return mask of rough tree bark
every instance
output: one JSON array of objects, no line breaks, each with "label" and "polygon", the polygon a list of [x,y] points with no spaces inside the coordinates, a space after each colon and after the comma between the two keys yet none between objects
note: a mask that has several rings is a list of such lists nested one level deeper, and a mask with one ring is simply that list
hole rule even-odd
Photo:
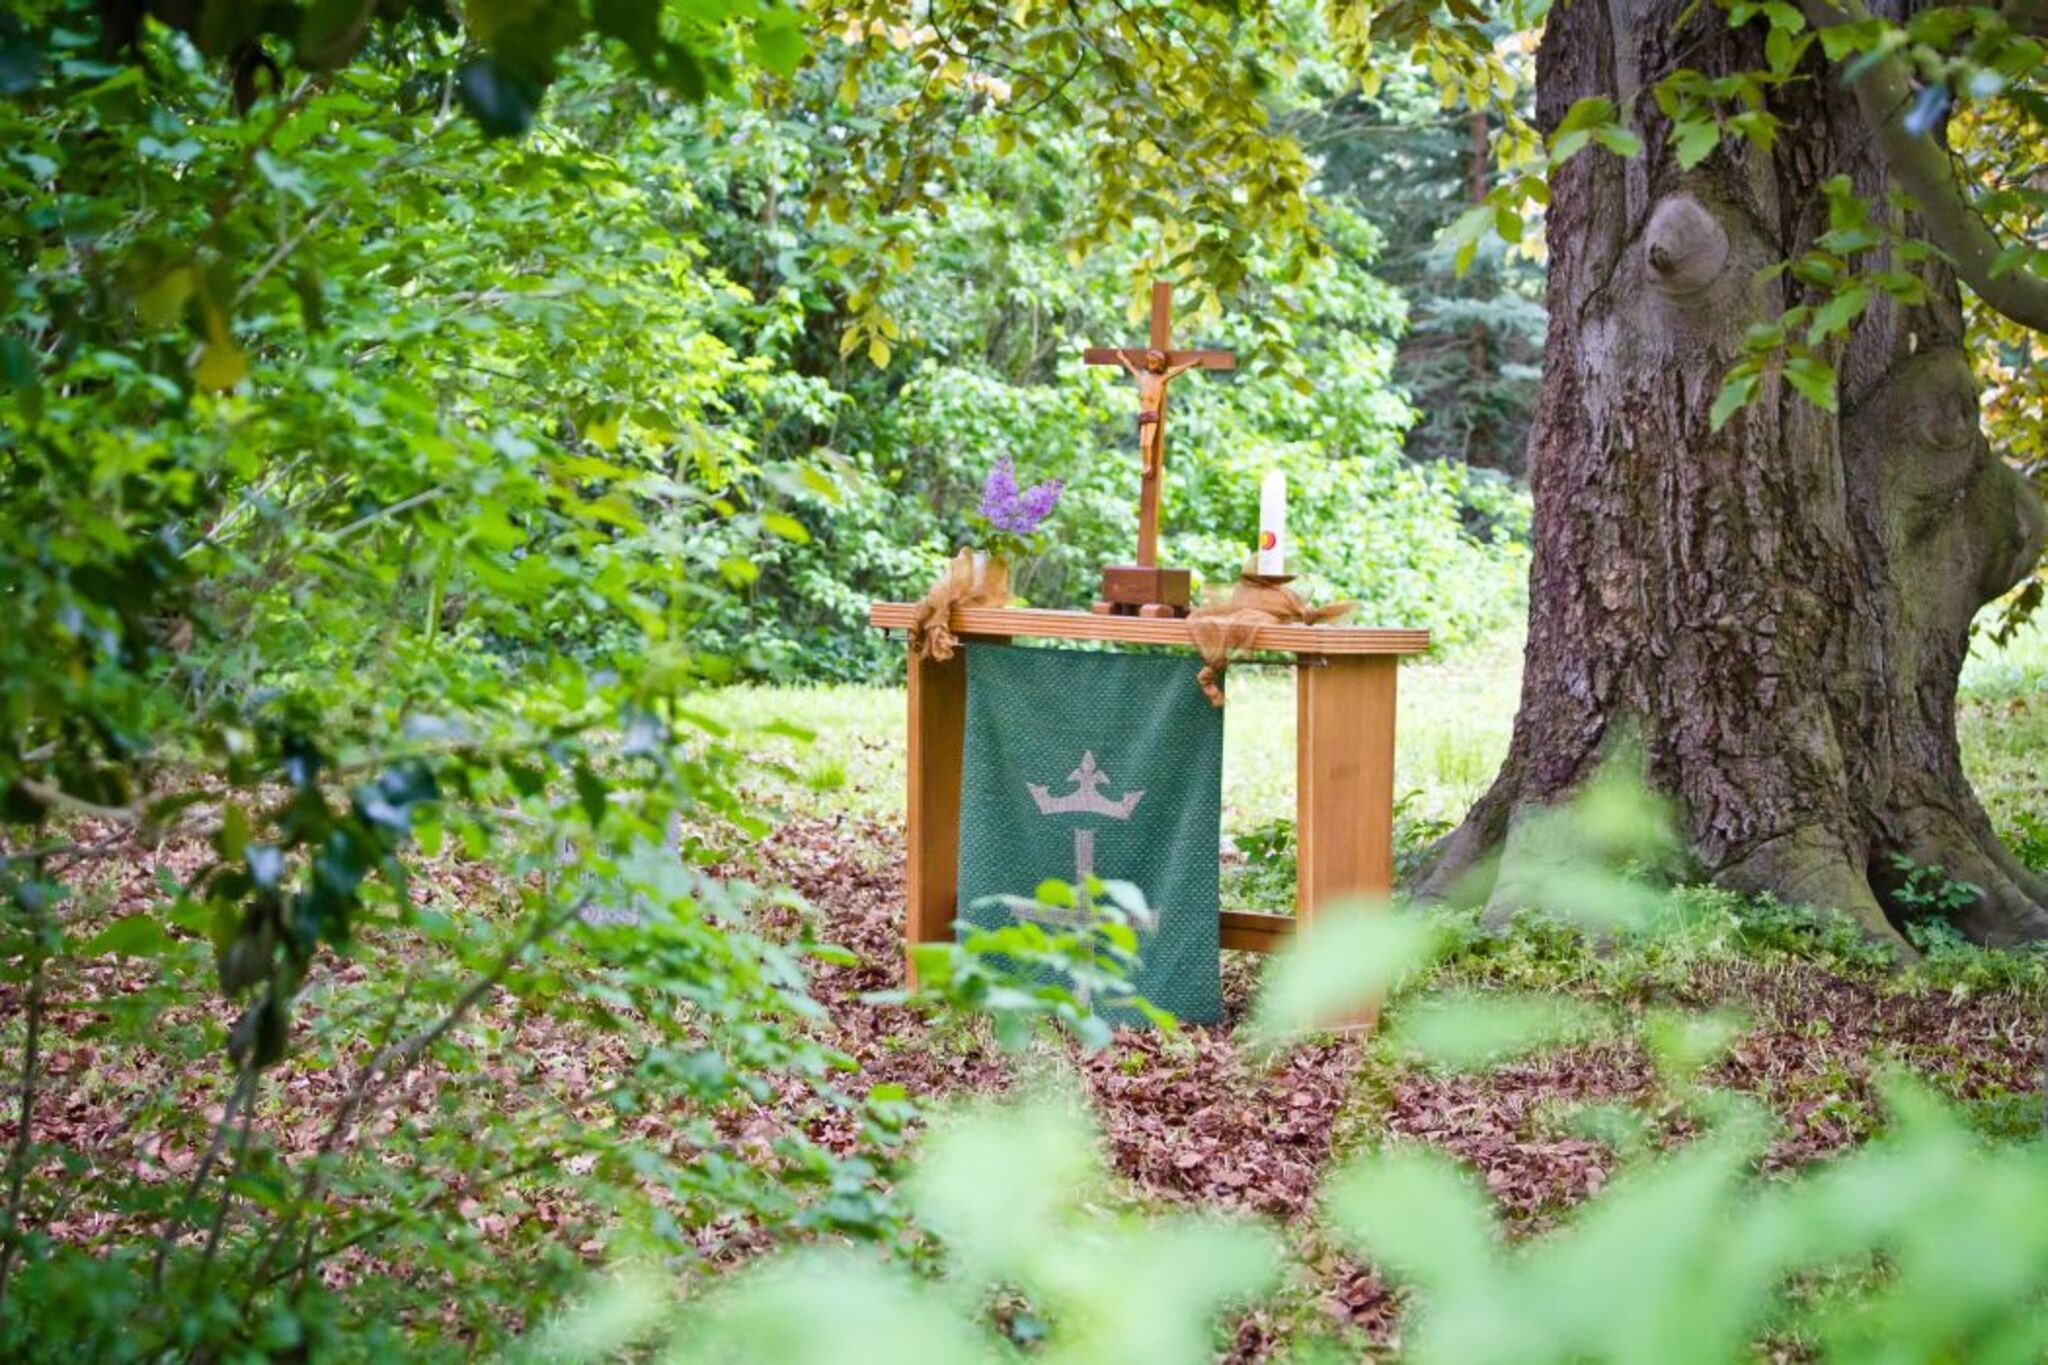
[{"label": "rough tree bark", "polygon": [[1549,334],[1529,457],[1536,516],[1526,672],[1510,753],[1494,785],[1423,870],[1417,891],[1438,896],[1476,875],[1494,910],[1514,908],[1519,815],[1567,798],[1625,733],[1640,743],[1650,783],[1676,798],[1691,847],[1720,884],[1848,911],[1876,935],[1893,934],[1894,852],[1985,889],[1955,920],[1972,939],[1997,944],[2048,937],[2048,887],[2001,848],[1962,771],[1955,725],[1955,695],[1972,617],[2036,563],[2048,521],[2031,487],[1993,455],[1981,433],[1956,281],[1941,265],[1924,268],[1932,302],[1917,308],[1877,299],[1839,352],[1840,416],[1814,408],[1773,377],[1749,409],[1712,434],[1707,413],[1747,328],[1799,300],[1789,275],[1761,282],[1759,268],[1802,254],[1828,226],[1821,182],[1840,173],[1883,208],[1889,180],[1882,144],[1815,46],[1807,80],[1784,87],[1773,107],[1787,126],[1772,152],[1729,144],[1691,172],[1680,168],[1647,87],[1679,65],[1716,75],[1765,67],[1760,28],[1731,33],[1720,11],[1679,0],[1581,0],[1551,9],[1538,60],[1538,120],[1548,130],[1578,98],[1605,95],[1635,114],[1646,151],[1629,161],[1595,151],[1576,156],[1555,179],[1547,223]]}]

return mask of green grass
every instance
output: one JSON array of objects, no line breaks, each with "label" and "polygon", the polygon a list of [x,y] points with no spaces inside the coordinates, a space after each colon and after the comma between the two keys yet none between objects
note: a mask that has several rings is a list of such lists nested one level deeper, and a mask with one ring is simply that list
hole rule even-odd
[{"label": "green grass", "polygon": [[[777,780],[756,795],[797,815],[847,814],[899,818],[903,796],[905,701],[900,687],[747,685],[709,694],[700,709],[719,721],[747,731],[778,723],[799,725],[817,735],[809,746],[775,735],[760,735],[751,747],[802,775],[798,781]],[[1520,685],[1521,641],[1507,636],[1486,645],[1406,663],[1400,677],[1396,791],[1407,797],[1405,817],[1421,823],[1455,820],[1485,789],[1506,750]],[[2002,649],[1982,636],[1964,671],[1959,715],[1964,761],[1998,828],[2030,862],[2048,861],[2048,622],[2037,622]],[[1295,723],[1292,668],[1240,665],[1231,676],[1225,731],[1224,824],[1229,833],[1243,833],[1293,816]]]},{"label": "green grass", "polygon": [[[817,737],[807,746],[778,735],[760,734],[749,747],[806,775],[802,782],[778,781],[758,794],[773,804],[801,815],[840,812],[887,818],[901,813],[906,705],[901,688],[850,686],[746,686],[710,693],[698,706],[706,715],[743,731],[758,731],[776,722],[803,727]],[[1520,680],[1520,641],[1507,638],[1486,647],[1463,650],[1450,660],[1425,659],[1403,666],[1400,680],[1396,792],[1414,792],[1410,812],[1419,817],[1452,819],[1481,794],[1505,751]],[[1232,671],[1225,727],[1225,828],[1238,832],[1294,815],[1294,669],[1280,666],[1242,666]]]},{"label": "green grass", "polygon": [[1964,764],[1998,831],[2021,858],[2037,868],[2048,868],[2048,621],[2039,618],[2003,649],[1991,645],[1988,638],[1980,638],[1964,669],[1959,706],[1959,727]]}]

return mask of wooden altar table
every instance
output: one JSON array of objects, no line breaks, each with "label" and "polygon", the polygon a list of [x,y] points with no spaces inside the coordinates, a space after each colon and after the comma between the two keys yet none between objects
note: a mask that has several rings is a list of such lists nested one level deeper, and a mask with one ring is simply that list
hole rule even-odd
[{"label": "wooden altar table", "polygon": [[[1273,625],[1259,628],[1248,649],[1297,655],[1297,753],[1298,871],[1295,916],[1223,911],[1219,935],[1223,947],[1268,952],[1321,905],[1350,894],[1385,894],[1391,890],[1397,662],[1428,650],[1427,630],[1336,626]],[[935,664],[911,649],[908,655],[907,862],[906,944],[951,939],[957,914],[957,863],[966,697],[965,655]],[[1188,621],[1021,608],[956,608],[949,626],[964,644],[1019,639],[1089,640],[1193,649]],[[914,622],[915,604],[883,602],[870,605],[871,626],[905,630]]]}]

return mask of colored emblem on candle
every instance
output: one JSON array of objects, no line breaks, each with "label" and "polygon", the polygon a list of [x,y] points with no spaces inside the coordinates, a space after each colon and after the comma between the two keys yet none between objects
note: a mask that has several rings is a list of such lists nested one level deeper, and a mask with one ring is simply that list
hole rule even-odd
[{"label": "colored emblem on candle", "polygon": [[1261,484],[1260,505],[1260,526],[1256,559],[1256,573],[1269,576],[1285,576],[1286,499],[1285,478],[1280,470],[1272,470],[1266,474]]}]

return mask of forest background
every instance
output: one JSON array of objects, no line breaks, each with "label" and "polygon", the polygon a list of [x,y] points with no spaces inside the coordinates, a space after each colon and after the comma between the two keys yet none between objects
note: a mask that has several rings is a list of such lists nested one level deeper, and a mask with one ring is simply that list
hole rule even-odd
[{"label": "forest background", "polygon": [[[1288,472],[1300,565],[1372,623],[1415,624],[1491,669],[1523,615],[1528,507],[1518,467],[1542,340],[1540,215],[1494,212],[1526,140],[1528,41],[1470,21],[1490,95],[1414,33],[1374,45],[1367,83],[1316,7],[1036,6],[975,13],[1035,57],[1014,79],[861,7],[591,5],[592,31],[551,35],[544,74],[509,58],[518,5],[371,7],[45,3],[0,15],[0,522],[0,644],[4,1041],[10,1057],[0,1354],[45,1358],[475,1355],[543,1325],[604,1261],[723,1272],[787,1238],[880,1242],[913,1268],[974,1249],[902,1197],[900,1158],[927,1091],[1003,1089],[1009,1075],[980,1016],[909,1017],[862,994],[896,985],[889,831],[780,746],[803,742],[826,693],[708,693],[728,682],[894,681],[902,647],[864,628],[869,599],[914,596],[961,543],[991,463],[1067,483],[1049,550],[1019,586],[1033,603],[1077,606],[1134,538],[1136,474],[1128,381],[1079,363],[1082,345],[1134,341],[1149,279],[1178,279],[1182,339],[1237,349],[1243,369],[1176,390],[1166,553],[1216,580],[1249,549],[1261,474]],[[1643,1010],[1644,984],[1763,942],[1874,975],[1868,948],[1801,911],[1706,892],[1687,947],[1607,962],[1544,926],[1504,939],[1452,920],[1457,972],[1590,990],[1637,1049],[1630,1083],[1670,1142],[1718,1120],[1678,1098],[1734,1027]],[[1952,1089],[2006,1139],[2033,1125],[2022,1005],[1906,1006],[1863,977],[1829,997],[1837,1022],[1912,1016],[1870,1047],[1957,1061]],[[1310,1110],[1326,1157],[1356,1055],[1321,1044],[1295,1072],[1235,1057],[1193,1068],[1257,1098],[1233,1131],[1243,1151]],[[2025,469],[2041,460],[2036,341],[1988,323],[1975,333],[1995,442]],[[1875,1083],[1823,1050],[1797,1096],[1803,1159],[1881,1131]],[[2036,956],[1933,957],[1934,1000],[2040,985]],[[943,1005],[1060,1018],[1099,1045],[1065,1000],[1019,994],[963,955]],[[1116,1321],[1206,1349],[1208,1305],[1168,1299]],[[1096,1082],[1178,1076],[1187,1057],[1135,1049],[1097,1066]],[[1374,939],[1329,958],[1380,972],[1448,950]],[[1038,1148],[1046,1189],[1090,1159],[1067,1127]],[[2036,166],[2031,130],[1963,126],[2005,161]],[[2032,759],[2014,743],[2001,821],[2029,808]],[[2037,671],[1977,707],[1986,730],[2020,712]],[[1356,1288],[1312,1227],[1295,1260]],[[1273,1212],[1303,1214],[1319,1173],[1293,1169]],[[1285,882],[1285,830],[1269,829],[1251,871]],[[1723,1161],[1695,1190],[1710,1213],[1742,1172]],[[1027,1350],[1044,1323],[1002,1307],[1000,1331]],[[1577,1037],[1539,1010],[1505,1032]],[[1610,1128],[1617,1168],[1655,1153]],[[1639,905],[1639,889],[1586,881],[1576,891]],[[1798,994],[1757,1009],[1810,1028]],[[1381,1340],[1394,1316],[1377,1279],[1368,1303]],[[2012,828],[2030,860],[2048,846],[2037,823]],[[1995,1221],[1990,1184],[1955,1216]],[[1043,1227],[1043,1271],[1076,1241]],[[1359,1094],[1413,1078],[1366,1067]],[[1087,39],[1066,78],[1071,13]],[[1937,868],[1912,886],[1939,908]]]}]

